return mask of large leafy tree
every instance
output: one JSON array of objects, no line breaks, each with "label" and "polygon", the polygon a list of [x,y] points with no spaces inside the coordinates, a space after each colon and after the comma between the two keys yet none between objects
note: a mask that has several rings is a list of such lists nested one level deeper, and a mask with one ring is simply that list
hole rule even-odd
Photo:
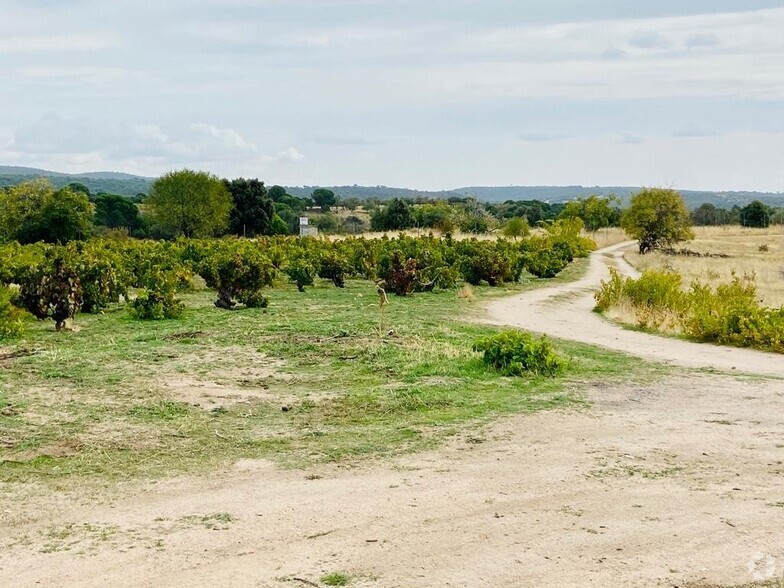
[{"label": "large leafy tree", "polygon": [[632,196],[629,208],[622,214],[622,226],[628,235],[639,240],[639,250],[641,254],[663,247],[671,246],[676,242],[690,239],[694,237],[691,227],[691,220],[689,212],[680,193],[672,189],[654,188],[646,188]]},{"label": "large leafy tree", "polygon": [[0,190],[0,239],[4,241],[16,240],[18,236],[18,231],[27,218],[37,213],[51,198],[54,190],[51,183],[45,179],[36,179],[34,180]]},{"label": "large leafy tree", "polygon": [[328,212],[332,206],[334,206],[337,202],[337,197],[333,191],[325,188],[317,188],[312,193],[311,197],[314,203],[321,208],[321,212]]},{"label": "large leafy tree", "polygon": [[414,226],[415,220],[411,212],[409,204],[404,200],[395,198],[384,208],[376,211],[371,217],[371,229],[376,231],[399,230],[406,229]]},{"label": "large leafy tree", "polygon": [[210,173],[185,169],[170,172],[154,181],[144,205],[154,227],[167,236],[208,237],[216,235],[224,231],[229,226],[229,218],[232,207],[232,198],[222,181]]},{"label": "large leafy tree", "polygon": [[584,223],[586,229],[594,233],[603,227],[616,226],[621,218],[618,209],[614,206],[618,201],[616,196],[603,197],[596,195],[591,195],[586,198],[578,198],[567,203],[559,215],[559,218],[580,218]]},{"label": "large leafy tree", "polygon": [[264,183],[256,179],[246,179],[240,178],[233,180],[224,180],[224,184],[231,196],[233,203],[233,207],[230,214],[229,228],[231,232],[238,235],[250,237],[272,233],[272,225],[275,212],[273,201],[268,195]]},{"label": "large leafy tree", "polygon": [[143,224],[138,208],[132,200],[124,196],[112,194],[101,193],[96,196],[94,201],[95,207],[95,224],[101,226],[112,228],[125,228],[132,232],[136,231],[142,228]]},{"label": "large leafy tree", "polygon": [[41,241],[52,243],[63,243],[87,238],[92,230],[93,207],[84,193],[65,188],[55,192],[49,180],[37,179],[0,191],[0,240],[17,240],[22,243],[29,243]]},{"label": "large leafy tree", "polygon": [[741,219],[743,226],[758,228],[765,228],[769,226],[772,211],[765,204],[756,199],[741,209]]},{"label": "large leafy tree", "polygon": [[27,218],[20,228],[17,237],[20,243],[30,243],[42,241],[49,243],[58,243],[63,244],[73,240],[83,240],[89,237],[92,231],[92,221],[94,213],[94,208],[85,194],[81,192],[75,192],[68,188],[64,188],[54,193],[41,209]]}]

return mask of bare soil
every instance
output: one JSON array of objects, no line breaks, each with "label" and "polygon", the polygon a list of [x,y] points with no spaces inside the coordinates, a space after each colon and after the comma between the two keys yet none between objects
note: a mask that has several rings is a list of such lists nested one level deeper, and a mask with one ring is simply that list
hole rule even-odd
[{"label": "bare soil", "polygon": [[589,408],[552,411],[503,419],[488,427],[468,432],[436,451],[353,466],[326,466],[307,471],[281,470],[266,462],[242,460],[230,471],[124,486],[107,493],[51,493],[42,488],[6,487],[0,510],[0,586],[134,587],[139,586],[317,586],[323,574],[344,571],[354,587],[601,586],[682,586],[689,582],[721,585],[784,576],[784,383],[776,377],[740,376],[739,372],[784,376],[781,357],[701,345],[621,330],[591,312],[590,289],[612,263],[622,264],[612,250],[594,254],[589,275],[578,283],[529,293],[491,305],[493,320],[637,353],[645,357],[688,367],[712,367],[730,374],[677,371],[652,385],[596,386],[582,391],[592,404]]}]

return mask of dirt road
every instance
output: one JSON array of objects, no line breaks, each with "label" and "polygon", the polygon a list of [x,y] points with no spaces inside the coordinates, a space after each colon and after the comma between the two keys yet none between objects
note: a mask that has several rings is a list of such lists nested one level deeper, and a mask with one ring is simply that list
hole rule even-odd
[{"label": "dirt road", "polygon": [[560,338],[588,343],[627,353],[658,362],[694,368],[711,368],[722,371],[735,370],[784,378],[784,361],[780,355],[736,348],[694,343],[619,328],[592,311],[595,305],[593,294],[601,281],[609,276],[609,267],[615,267],[624,275],[638,276],[637,272],[622,258],[623,250],[635,243],[625,242],[592,253],[588,273],[580,280],[554,287],[534,290],[515,297],[500,299],[487,306],[492,323],[503,325],[511,325]]},{"label": "dirt road", "polygon": [[[263,462],[239,462],[229,471],[156,483],[136,483],[102,495],[56,494],[23,487],[6,487],[0,510],[0,586],[93,587],[187,586],[296,587],[321,586],[320,577],[337,571],[350,575],[352,587],[402,587],[684,586],[693,581],[716,585],[784,575],[784,384],[779,380],[681,371],[651,385],[598,386],[582,391],[593,403],[591,407],[507,418],[485,429],[473,430],[437,451],[354,467],[324,467],[308,471],[283,471]],[[585,288],[604,271],[608,252],[596,255],[588,276],[576,285],[532,293],[492,306],[495,317],[560,336],[597,336],[611,347],[626,346],[640,334],[616,330],[591,313]],[[656,357],[676,363],[778,373],[757,355],[725,353],[666,338],[658,343]],[[535,318],[545,307],[557,333]]]}]

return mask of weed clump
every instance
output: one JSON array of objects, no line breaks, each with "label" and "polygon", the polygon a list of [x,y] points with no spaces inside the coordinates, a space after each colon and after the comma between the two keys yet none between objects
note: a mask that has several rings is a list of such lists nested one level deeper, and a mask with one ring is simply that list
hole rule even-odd
[{"label": "weed clump", "polygon": [[351,578],[346,574],[337,572],[322,576],[320,580],[323,585],[330,586],[347,586],[350,582]]},{"label": "weed clump", "polygon": [[598,310],[603,312],[620,308],[631,309],[639,327],[682,333],[699,341],[743,347],[752,347],[784,352],[784,308],[772,309],[761,306],[757,299],[757,292],[753,275],[734,276],[731,282],[713,288],[697,281],[693,282],[687,290],[683,288],[679,274],[652,271],[646,272],[638,279],[622,278],[616,270],[611,270],[611,279],[602,282],[599,290],[595,295]]},{"label": "weed clump", "polygon": [[555,351],[551,343],[544,337],[536,340],[532,335],[523,332],[510,330],[480,339],[474,343],[472,350],[483,353],[483,362],[507,376],[523,376],[528,374],[541,375],[552,377],[556,376],[562,372],[566,362]]}]

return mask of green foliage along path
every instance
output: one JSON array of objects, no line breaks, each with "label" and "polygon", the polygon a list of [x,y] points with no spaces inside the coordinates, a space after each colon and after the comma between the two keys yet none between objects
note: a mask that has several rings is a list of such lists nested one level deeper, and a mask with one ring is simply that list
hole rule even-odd
[{"label": "green foliage along path", "polygon": [[517,326],[534,332],[573,341],[577,341],[631,354],[646,359],[680,366],[752,373],[784,377],[784,363],[778,354],[697,343],[628,330],[612,323],[593,311],[595,306],[594,293],[609,275],[609,268],[615,266],[621,274],[639,278],[639,273],[622,259],[623,249],[633,246],[634,242],[625,242],[591,253],[588,273],[578,281],[524,293],[516,297],[494,301],[488,307],[492,324]]}]

